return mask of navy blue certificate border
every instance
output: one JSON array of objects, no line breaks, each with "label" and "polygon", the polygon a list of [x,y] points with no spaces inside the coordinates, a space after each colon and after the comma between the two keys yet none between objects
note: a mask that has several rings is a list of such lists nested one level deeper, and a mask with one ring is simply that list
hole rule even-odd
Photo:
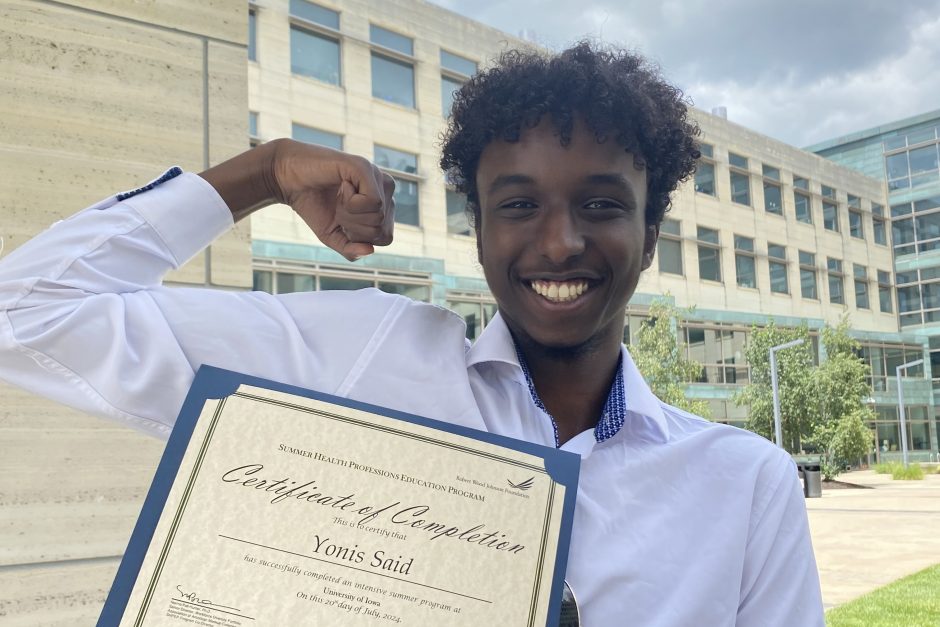
[{"label": "navy blue certificate border", "polygon": [[322,401],[350,408],[381,415],[486,442],[544,459],[546,473],[557,483],[566,486],[546,627],[558,627],[580,468],[580,458],[577,454],[470,428],[335,396],[211,366],[203,365],[198,371],[178,417],[162,457],[97,624],[101,627],[116,626],[120,623],[172,486],[206,401],[225,398],[236,392],[242,384]]}]

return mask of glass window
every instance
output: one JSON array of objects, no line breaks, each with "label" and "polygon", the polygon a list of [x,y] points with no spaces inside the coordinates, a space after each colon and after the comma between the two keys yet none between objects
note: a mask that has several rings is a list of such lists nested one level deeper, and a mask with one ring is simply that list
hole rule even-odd
[{"label": "glass window", "polygon": [[343,150],[343,137],[337,134],[294,123],[292,126],[292,138],[299,141],[323,146],[337,150]]},{"label": "glass window", "polygon": [[[893,304],[890,274],[889,272],[879,270],[877,273],[878,281],[880,311],[884,313],[893,313]],[[939,369],[936,373],[940,374]]]},{"label": "glass window", "polygon": [[704,142],[700,142],[698,146],[699,151],[702,157],[709,158],[713,158],[713,146]]},{"label": "glass window", "polygon": [[826,185],[821,185],[821,194],[824,198],[828,198],[834,200],[836,199],[836,190],[833,188]]},{"label": "glass window", "polygon": [[253,290],[273,293],[273,282],[272,271],[253,270]]},{"label": "glass window", "polygon": [[478,68],[477,63],[464,57],[442,50],[440,52],[440,60],[442,68],[469,77],[475,74]]},{"label": "glass window", "polygon": [[733,202],[744,205],[750,205],[750,200],[749,177],[745,174],[734,171],[730,171],[730,179],[732,199]]},{"label": "glass window", "polygon": [[409,56],[413,56],[413,40],[408,37],[380,27],[370,23],[370,42]]},{"label": "glass window", "polygon": [[910,214],[913,210],[912,207],[912,203],[908,202],[909,203],[904,203],[896,204],[891,206],[891,217],[897,217]]},{"label": "glass window", "polygon": [[933,144],[925,147],[914,149],[909,152],[910,171],[912,175],[935,171],[938,169],[938,158],[937,145]]},{"label": "glass window", "polygon": [[836,204],[824,201],[823,204],[823,209],[824,227],[825,229],[837,232],[839,231],[838,216],[838,208]]},{"label": "glass window", "polygon": [[764,191],[764,200],[765,210],[769,213],[779,215],[783,214],[781,191],[781,187],[778,185],[764,181],[763,185]]},{"label": "glass window", "polygon": [[739,155],[735,153],[729,152],[729,164],[734,167],[737,167],[743,169],[748,169],[748,160],[746,157]]},{"label": "glass window", "polygon": [[915,220],[916,226],[916,236],[918,241],[930,240],[940,237],[940,212],[930,214],[917,216]]},{"label": "glass window", "polygon": [[660,233],[669,235],[680,236],[681,234],[680,230],[681,226],[679,221],[671,219],[664,219],[661,225],[660,229]]},{"label": "glass window", "polygon": [[[320,276],[320,290],[356,290],[375,286],[373,280],[368,280],[359,278],[324,276]],[[280,277],[280,273],[277,275]]]},{"label": "glass window", "polygon": [[780,172],[778,168],[773,167],[763,164],[762,167],[762,172],[764,177],[772,179],[776,181],[780,181]]},{"label": "glass window", "polygon": [[913,220],[909,218],[907,219],[897,220],[892,223],[893,242],[895,245],[911,243],[915,240],[914,231]]},{"label": "glass window", "polygon": [[786,256],[785,246],[781,245],[772,244],[768,243],[768,257],[785,260]]},{"label": "glass window", "polygon": [[878,216],[884,216],[884,207],[880,204],[873,202],[871,204],[871,211],[873,215]]},{"label": "glass window", "polygon": [[477,339],[482,331],[496,313],[496,306],[494,302],[489,302],[474,300],[470,301],[458,300],[458,296],[448,299],[447,307],[462,317],[466,324],[466,335],[467,339],[473,340]]},{"label": "glass window", "polygon": [[801,294],[803,298],[810,299],[818,299],[817,273],[815,265],[815,254],[801,250],[798,254],[800,267]]},{"label": "glass window", "polygon": [[913,203],[915,213],[925,212],[940,207],[940,196],[933,196],[918,200]]},{"label": "glass window", "polygon": [[298,18],[335,30],[339,30],[339,13],[325,7],[303,0],[290,0],[289,9],[291,16]]},{"label": "glass window", "polygon": [[374,145],[374,151],[375,163],[380,167],[394,170],[411,174],[417,173],[417,155],[410,153],[378,145]]},{"label": "glass window", "polygon": [[415,174],[417,170],[417,155],[382,146],[374,145],[374,160],[376,165],[390,170],[396,186],[393,198],[395,202],[395,222],[403,224],[418,226],[420,222],[418,181],[398,175],[395,173]]},{"label": "glass window", "polygon": [[258,128],[258,113],[256,112],[250,111],[248,124],[249,130],[249,146],[253,148],[261,143]]},{"label": "glass window", "polygon": [[277,294],[300,292],[316,291],[315,276],[308,274],[297,274],[285,272],[278,272],[276,276]]},{"label": "glass window", "polygon": [[447,218],[448,233],[459,235],[471,235],[471,229],[466,211],[467,207],[467,196],[452,189],[446,189],[446,196]]},{"label": "glass window", "polygon": [[338,40],[320,33],[307,30],[295,25],[291,25],[290,30],[291,60],[291,69],[292,73],[310,77],[334,85],[339,85],[341,81],[340,62],[340,45]]},{"label": "glass window", "polygon": [[429,286],[403,283],[383,282],[377,284],[378,289],[388,293],[397,294],[416,300],[430,302],[430,290]]},{"label": "glass window", "polygon": [[872,224],[873,238],[875,243],[881,245],[887,245],[887,241],[885,219],[873,216],[872,219]]},{"label": "glass window", "polygon": [[719,235],[717,230],[699,226],[697,230],[699,265],[699,275],[701,279],[721,282]]},{"label": "glass window", "polygon": [[910,285],[912,286],[898,288],[898,311],[902,313],[910,311],[916,311],[920,310],[920,285]]},{"label": "glass window", "polygon": [[701,193],[716,196],[715,181],[715,167],[713,163],[705,161],[699,161],[695,172],[694,185],[695,191]]},{"label": "glass window", "polygon": [[393,197],[395,204],[395,222],[398,223],[418,226],[420,222],[419,215],[418,184],[416,181],[401,178],[397,176],[392,176],[395,181],[396,187]]},{"label": "glass window", "polygon": [[793,177],[793,185],[795,189],[800,189],[805,191],[809,191],[809,183],[808,179],[795,175]]},{"label": "glass window", "polygon": [[815,270],[807,269],[800,267],[801,293],[802,297],[808,299],[818,300],[817,274]]},{"label": "glass window", "polygon": [[811,198],[809,195],[794,191],[794,196],[796,219],[800,222],[812,224],[811,202]]},{"label": "glass window", "polygon": [[681,240],[679,239],[680,231],[680,224],[677,220],[665,219],[661,225],[660,234],[657,246],[658,267],[660,272],[679,275],[683,275],[682,251]]},{"label": "glass window", "polygon": [[754,254],[754,242],[752,238],[736,235],[734,236],[735,247],[736,282],[739,287],[756,288],[756,262]]},{"label": "glass window", "polygon": [[861,209],[861,199],[857,196],[848,193],[847,198],[847,204],[850,209],[854,209],[859,210]]},{"label": "glass window", "polygon": [[441,81],[441,85],[442,115],[446,118],[450,116],[453,104],[455,93],[461,88],[463,83],[455,79],[450,78],[446,76],[442,76]]},{"label": "glass window", "polygon": [[859,211],[851,210],[849,212],[849,217],[850,235],[855,238],[864,239],[862,220],[862,215]]},{"label": "glass window", "polygon": [[907,152],[886,156],[886,167],[888,178],[889,180],[908,177],[909,173],[908,162],[908,156]]},{"label": "glass window", "polygon": [[778,262],[769,262],[769,271],[770,275],[771,291],[775,293],[788,294],[789,292],[786,265]]},{"label": "glass window", "polygon": [[860,309],[870,309],[869,301],[867,275],[867,267],[856,264],[853,264],[853,272],[855,279],[856,307]]},{"label": "glass window", "polygon": [[415,108],[414,68],[411,63],[392,58],[373,52],[371,56],[372,84],[372,95],[376,98],[410,108]]},{"label": "glass window", "polygon": [[931,127],[909,132],[907,134],[907,145],[913,145],[927,141],[931,141],[936,137],[935,132],[935,127]]},{"label": "glass window", "polygon": [[247,49],[248,59],[251,61],[257,61],[257,27],[256,20],[257,18],[255,9],[249,9],[248,18],[248,36]]},{"label": "glass window", "polygon": [[701,242],[719,245],[719,234],[717,230],[712,229],[700,226],[697,227],[697,239]]},{"label": "glass window", "polygon": [[841,260],[831,258],[827,258],[829,297],[830,302],[834,304],[844,304],[845,300],[844,293],[842,266]]},{"label": "glass window", "polygon": [[[778,293],[789,293],[787,273],[787,267],[785,261],[786,257],[785,246],[768,243],[768,251],[771,292]],[[774,260],[781,260],[785,263],[783,263]]]},{"label": "glass window", "polygon": [[935,309],[940,308],[940,283],[929,283],[921,286],[923,309]]}]

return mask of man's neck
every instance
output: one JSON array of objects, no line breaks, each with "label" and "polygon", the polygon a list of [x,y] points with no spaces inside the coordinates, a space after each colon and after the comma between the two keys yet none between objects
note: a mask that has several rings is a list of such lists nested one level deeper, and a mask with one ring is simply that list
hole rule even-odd
[{"label": "man's neck", "polygon": [[597,425],[604,409],[620,358],[620,345],[608,341],[604,346],[582,351],[575,350],[569,351],[554,349],[517,341],[517,347],[525,360],[528,371],[540,400],[554,419],[557,429],[558,441],[561,445],[576,435]]}]

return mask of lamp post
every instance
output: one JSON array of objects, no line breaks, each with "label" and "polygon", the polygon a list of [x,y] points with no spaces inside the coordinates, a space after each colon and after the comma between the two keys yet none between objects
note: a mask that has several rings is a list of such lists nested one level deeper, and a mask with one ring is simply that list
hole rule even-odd
[{"label": "lamp post", "polygon": [[900,433],[902,452],[902,460],[904,468],[908,468],[908,449],[904,403],[903,397],[902,372],[912,367],[922,364],[924,360],[919,359],[914,361],[903,364],[896,367],[896,371],[898,395],[898,403],[900,427]]},{"label": "lamp post", "polygon": [[776,360],[775,355],[777,351],[799,345],[803,343],[804,339],[800,338],[783,344],[771,347],[769,352],[771,369],[772,393],[774,417],[775,437],[776,443],[780,448],[784,448],[783,444],[782,427],[780,415]]}]

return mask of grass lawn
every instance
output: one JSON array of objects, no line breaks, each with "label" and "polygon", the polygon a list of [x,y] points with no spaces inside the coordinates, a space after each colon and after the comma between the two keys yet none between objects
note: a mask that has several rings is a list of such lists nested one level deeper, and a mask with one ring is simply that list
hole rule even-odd
[{"label": "grass lawn", "polygon": [[899,580],[828,612],[826,616],[826,627],[935,627],[940,625],[940,564],[939,564]]}]

